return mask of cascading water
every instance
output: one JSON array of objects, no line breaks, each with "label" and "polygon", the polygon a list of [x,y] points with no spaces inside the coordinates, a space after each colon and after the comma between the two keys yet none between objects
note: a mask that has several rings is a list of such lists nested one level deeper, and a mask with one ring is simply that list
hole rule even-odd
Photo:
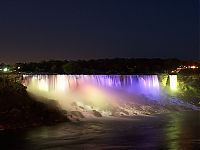
[{"label": "cascading water", "polygon": [[[91,117],[94,111],[98,111],[104,116],[111,116],[143,114],[149,114],[153,112],[157,113],[160,112],[169,112],[168,108],[172,109],[177,106],[186,107],[194,109],[193,106],[180,100],[168,97],[163,90],[162,92],[157,75],[24,75],[23,78],[24,78],[23,83],[27,87],[27,91],[33,94],[38,96],[39,100],[44,99],[40,97],[43,96],[45,101],[51,100],[56,100],[60,107],[68,112],[80,112],[86,117]],[[170,83],[170,88],[175,91],[177,87],[177,75],[169,75]],[[170,107],[165,107],[168,105]]]},{"label": "cascading water", "polygon": [[173,90],[177,90],[177,75],[169,75],[170,83],[170,89]]},{"label": "cascading water", "polygon": [[29,86],[33,86],[39,90],[49,92],[53,91],[56,92],[67,92],[71,90],[75,89],[82,85],[90,85],[97,86],[103,88],[118,89],[132,93],[141,93],[147,96],[149,95],[152,96],[158,96],[159,94],[160,87],[159,86],[159,81],[157,75],[28,75],[24,75],[24,85],[28,87],[29,89]]},{"label": "cascading water", "polygon": [[[120,111],[126,107],[130,107],[129,103],[133,103],[148,104],[145,102],[147,99],[151,101],[159,100],[160,88],[159,81],[157,75],[24,75],[23,78],[24,78],[23,83],[27,88],[30,93],[50,99],[56,100],[62,108],[68,111],[76,111],[78,110],[84,113],[85,111],[78,109],[83,108],[90,111],[94,110],[98,110],[102,114],[113,114],[109,112],[111,112],[114,110]],[[131,108],[129,113],[135,114],[135,109]],[[76,103],[76,107],[78,105],[75,109],[73,103]],[[103,112],[106,111],[106,113]]]}]

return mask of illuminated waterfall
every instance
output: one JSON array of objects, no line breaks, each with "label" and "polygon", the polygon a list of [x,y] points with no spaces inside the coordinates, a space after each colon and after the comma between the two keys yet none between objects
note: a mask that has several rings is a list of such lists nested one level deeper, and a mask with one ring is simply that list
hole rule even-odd
[{"label": "illuminated waterfall", "polygon": [[93,85],[104,88],[120,89],[125,91],[132,92],[140,92],[144,94],[150,94],[154,95],[159,94],[159,83],[157,75],[29,75],[25,75],[24,78],[24,85],[28,87],[31,85],[38,89],[42,91],[47,91],[45,92],[51,91],[66,92],[72,89],[74,89],[82,85],[88,84]]},{"label": "illuminated waterfall", "polygon": [[170,89],[173,90],[177,90],[177,75],[169,75],[170,83]]},{"label": "illuminated waterfall", "polygon": [[[136,114],[157,109],[157,107],[151,107],[152,104],[165,104],[179,104],[184,105],[173,98],[172,100],[167,98],[163,90],[161,85],[160,89],[160,83],[157,75],[24,75],[23,78],[24,78],[23,83],[27,87],[27,91],[33,96],[34,94],[37,100],[42,101],[55,100],[59,105],[63,109],[67,111],[78,111],[82,112],[86,116],[90,116],[89,112],[93,113],[93,109],[98,111],[106,116],[110,116],[112,114],[128,112],[128,114]],[[171,90],[176,91],[177,87],[177,75],[169,75],[170,86]]]},{"label": "illuminated waterfall", "polygon": [[80,106],[84,105],[84,109],[86,106],[90,106],[90,108],[94,108],[104,110],[108,110],[109,108],[113,108],[113,106],[119,105],[126,102],[142,101],[144,97],[148,97],[149,100],[159,100],[160,92],[160,87],[157,75],[24,75],[23,85],[27,86],[27,90],[32,93],[49,99],[53,99],[57,101],[63,108],[67,110],[72,109],[71,104],[75,102],[79,104]]}]

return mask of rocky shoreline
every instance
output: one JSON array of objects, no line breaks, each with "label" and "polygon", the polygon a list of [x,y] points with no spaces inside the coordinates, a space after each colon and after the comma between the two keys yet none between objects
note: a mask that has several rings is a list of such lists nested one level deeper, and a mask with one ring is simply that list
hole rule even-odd
[{"label": "rocky shoreline", "polygon": [[0,78],[0,130],[15,129],[20,129],[39,126],[44,125],[49,125],[54,124],[60,122],[69,121],[69,120],[60,110],[56,105],[42,103],[42,102],[37,101],[28,94],[25,87],[19,83],[11,81],[8,79]]}]

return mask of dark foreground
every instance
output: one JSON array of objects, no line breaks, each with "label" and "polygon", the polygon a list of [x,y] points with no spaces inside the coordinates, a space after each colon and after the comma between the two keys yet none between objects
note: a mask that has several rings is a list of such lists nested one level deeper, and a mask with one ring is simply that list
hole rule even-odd
[{"label": "dark foreground", "polygon": [[60,124],[55,126],[47,127],[42,127],[28,130],[24,131],[10,131],[12,132],[5,131],[0,133],[0,141],[1,149],[27,149],[31,150],[48,149],[56,150],[77,149],[132,149],[147,150],[151,149],[155,150],[157,149],[161,150],[163,149],[186,150],[200,150],[200,112],[192,112],[173,113],[148,117],[136,117],[133,119],[105,119],[93,121],[86,121],[74,123],[70,122]]}]

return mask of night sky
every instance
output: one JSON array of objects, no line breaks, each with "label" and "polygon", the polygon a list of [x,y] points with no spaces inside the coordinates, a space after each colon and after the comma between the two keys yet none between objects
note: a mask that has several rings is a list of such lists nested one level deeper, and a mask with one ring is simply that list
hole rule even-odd
[{"label": "night sky", "polygon": [[153,58],[157,57],[166,58],[193,59],[198,59],[198,0],[53,0],[28,0],[24,1],[12,0],[14,1],[6,0],[0,3],[0,62],[5,62],[9,63],[29,61],[36,61],[54,59],[95,59],[100,58],[129,57],[142,58],[140,57]]}]

